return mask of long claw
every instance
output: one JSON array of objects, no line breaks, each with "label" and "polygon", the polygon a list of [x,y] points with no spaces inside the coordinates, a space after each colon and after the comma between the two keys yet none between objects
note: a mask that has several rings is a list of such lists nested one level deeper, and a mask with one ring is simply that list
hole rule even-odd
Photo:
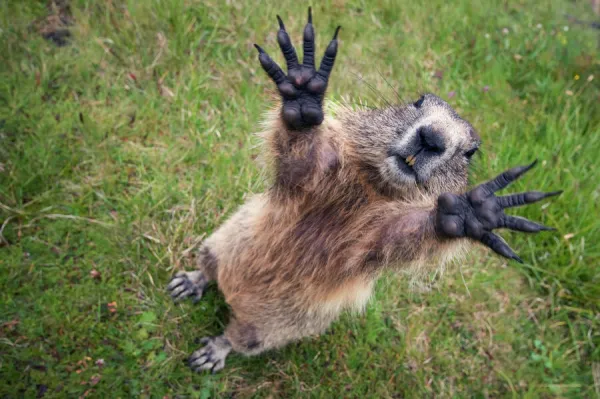
[{"label": "long claw", "polygon": [[531,192],[521,193],[504,196],[497,197],[499,205],[503,208],[507,208],[520,206],[537,202],[543,199],[561,194],[564,191],[560,190],[561,191],[547,192],[547,193],[535,191]]},{"label": "long claw", "polygon": [[502,223],[502,227],[508,228],[512,230],[530,233],[536,233],[542,231],[547,231],[556,230],[554,228],[542,225],[524,218],[512,216],[504,216]]},{"label": "long claw", "polygon": [[255,43],[254,46],[257,50],[259,53],[260,54],[265,53],[265,52],[259,45]]},{"label": "long claw", "polygon": [[184,291],[183,291],[177,295],[172,298],[177,302],[183,300],[189,296],[192,295],[193,291],[193,289],[188,289]]},{"label": "long claw", "polygon": [[341,29],[341,25],[339,25],[336,29],[332,40],[336,40],[339,32]]},{"label": "long claw", "polygon": [[285,31],[285,26],[280,16],[278,15],[276,15],[280,28],[280,29]]},{"label": "long claw", "polygon": [[521,177],[525,173],[535,166],[538,160],[536,160],[528,165],[524,166],[520,166],[512,168],[502,173],[492,180],[481,185],[491,194],[495,192],[504,188],[514,181]]},{"label": "long claw", "polygon": [[315,50],[315,36],[313,27],[312,22],[312,16],[311,7],[309,7],[308,14],[308,21],[304,29],[303,38],[303,47],[304,53],[303,66],[311,68],[314,70],[315,66],[314,54]]},{"label": "long claw", "polygon": [[277,17],[280,29],[277,34],[278,43],[286,61],[288,72],[298,66],[298,60],[296,52],[294,47],[286,30],[283,21],[278,14]]},{"label": "long claw", "polygon": [[185,283],[185,279],[181,278],[173,278],[169,284],[168,283],[167,289],[168,291],[172,291],[177,287]]},{"label": "long claw", "polygon": [[511,259],[518,261],[519,263],[523,263],[522,259],[518,256],[502,238],[491,232],[486,232],[482,237],[480,241],[485,245],[493,250],[500,255],[505,257]]},{"label": "long claw", "polygon": [[281,69],[259,45],[253,44],[259,53],[259,60],[262,66],[265,71],[277,85],[282,84],[285,80],[285,75]]},{"label": "long claw", "polygon": [[338,26],[334,34],[333,38],[329,44],[326,50],[320,65],[319,71],[317,73],[321,76],[327,81],[332,70],[334,65],[337,52],[338,43],[337,38],[341,26]]},{"label": "long claw", "polygon": [[217,361],[211,368],[210,370],[211,374],[216,374],[216,372],[220,370],[221,362],[222,361]]},{"label": "long claw", "polygon": [[187,289],[185,284],[182,284],[173,289],[170,294],[172,298],[174,298],[178,297],[181,293],[186,291]]}]

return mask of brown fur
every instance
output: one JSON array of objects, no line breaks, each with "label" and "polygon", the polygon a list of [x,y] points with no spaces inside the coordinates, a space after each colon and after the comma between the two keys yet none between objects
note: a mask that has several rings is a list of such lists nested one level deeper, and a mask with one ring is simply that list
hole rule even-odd
[{"label": "brown fur", "polygon": [[215,279],[232,311],[231,321],[225,333],[234,350],[246,354],[255,354],[271,348],[280,347],[293,340],[322,333],[343,309],[361,310],[368,300],[374,282],[386,268],[411,269],[413,274],[429,264],[437,267],[448,259],[464,242],[460,240],[448,241],[436,237],[433,222],[437,196],[444,191],[460,191],[466,186],[466,172],[446,172],[452,176],[437,180],[437,186],[433,185],[402,190],[388,185],[374,164],[379,156],[377,146],[368,135],[360,135],[368,122],[371,129],[393,123],[394,115],[381,110],[375,114],[338,108],[336,118],[327,118],[323,124],[308,131],[295,132],[287,130],[276,111],[270,114],[262,137],[265,143],[265,160],[273,172],[273,185],[267,192],[253,196],[204,243],[199,259],[199,268],[211,279]]}]

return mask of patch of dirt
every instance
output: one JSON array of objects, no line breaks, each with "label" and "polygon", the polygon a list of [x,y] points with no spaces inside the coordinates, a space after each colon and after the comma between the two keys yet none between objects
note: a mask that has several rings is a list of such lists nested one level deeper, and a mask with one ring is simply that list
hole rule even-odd
[{"label": "patch of dirt", "polygon": [[33,28],[46,39],[51,41],[55,44],[60,47],[67,45],[71,36],[69,26],[72,26],[74,22],[71,11],[69,0],[49,0],[47,3],[47,7],[49,14],[45,17],[34,21]]}]

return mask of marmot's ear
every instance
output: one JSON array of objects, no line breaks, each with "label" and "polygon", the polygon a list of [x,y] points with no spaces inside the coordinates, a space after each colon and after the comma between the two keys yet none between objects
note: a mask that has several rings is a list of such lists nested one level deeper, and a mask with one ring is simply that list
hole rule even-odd
[{"label": "marmot's ear", "polygon": [[423,95],[413,104],[418,110],[419,107],[420,109],[422,105],[425,100],[425,95]]}]

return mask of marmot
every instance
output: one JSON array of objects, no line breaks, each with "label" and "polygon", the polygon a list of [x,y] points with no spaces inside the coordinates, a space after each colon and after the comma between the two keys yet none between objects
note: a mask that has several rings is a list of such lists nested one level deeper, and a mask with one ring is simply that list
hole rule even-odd
[{"label": "marmot", "polygon": [[338,105],[331,116],[324,117],[323,100],[338,48],[338,26],[317,71],[315,67],[314,31],[309,8],[308,22],[303,33],[304,58],[301,65],[280,16],[277,40],[287,63],[288,75],[257,45],[259,63],[276,85],[281,97],[280,108],[268,115],[263,134],[266,155],[273,172],[272,183],[268,191],[252,197],[203,243],[199,251],[197,270],[177,273],[167,287],[176,301],[188,297],[199,300],[208,282],[215,280],[231,310],[231,319],[223,335],[201,339],[204,346],[190,355],[189,364],[193,370],[221,370],[231,350],[247,355],[254,355],[304,337],[321,334],[344,309],[364,309],[375,282],[384,270],[414,268],[414,273],[426,265],[439,265],[451,258],[470,241],[479,241],[502,256],[521,261],[506,243],[492,231],[498,227],[527,232],[538,232],[549,228],[525,219],[506,215],[505,208],[532,203],[559,193],[530,192],[505,196],[493,195],[532,168],[535,163],[507,170],[494,179],[466,193],[469,161],[480,145],[480,138],[471,124],[463,119],[443,100],[432,94],[423,95],[416,102],[382,109],[353,109]]}]

